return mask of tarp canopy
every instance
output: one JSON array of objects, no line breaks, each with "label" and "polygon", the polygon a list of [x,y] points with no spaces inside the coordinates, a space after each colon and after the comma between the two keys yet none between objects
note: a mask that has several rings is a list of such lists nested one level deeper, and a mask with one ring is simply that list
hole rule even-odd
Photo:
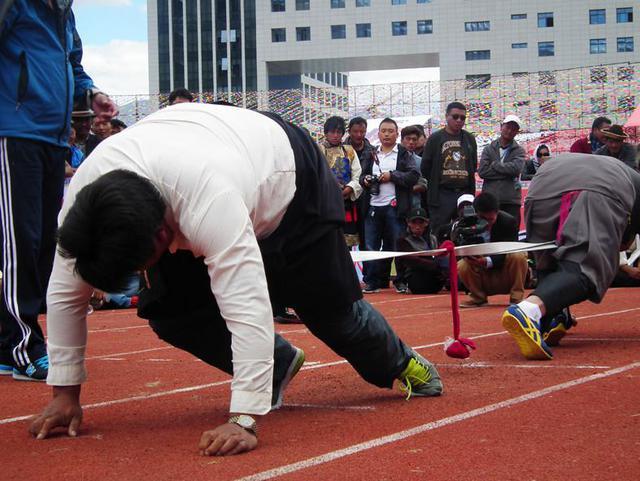
[{"label": "tarp canopy", "polygon": [[625,124],[624,127],[640,127],[640,105],[638,105],[634,111]]}]

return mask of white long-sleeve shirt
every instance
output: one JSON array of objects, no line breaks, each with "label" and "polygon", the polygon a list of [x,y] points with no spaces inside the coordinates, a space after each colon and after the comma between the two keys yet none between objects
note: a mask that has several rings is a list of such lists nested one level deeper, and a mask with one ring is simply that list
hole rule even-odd
[{"label": "white long-sleeve shirt", "polygon": [[[265,273],[257,240],[266,237],[277,228],[295,192],[295,166],[293,152],[285,132],[276,122],[258,113],[234,107],[183,103],[157,112],[118,134],[102,142],[80,167],[72,179],[59,218],[60,225],[80,189],[102,175],[115,169],[126,169],[150,180],[160,192],[167,206],[167,219],[176,234],[170,250],[185,249],[205,258],[213,293],[231,334],[234,372],[230,412],[264,414],[270,410],[272,386],[274,329]],[[84,361],[87,336],[86,311],[92,288],[73,272],[74,262],[56,255],[47,298],[48,351],[50,363],[48,385],[78,385],[87,379]]]}]

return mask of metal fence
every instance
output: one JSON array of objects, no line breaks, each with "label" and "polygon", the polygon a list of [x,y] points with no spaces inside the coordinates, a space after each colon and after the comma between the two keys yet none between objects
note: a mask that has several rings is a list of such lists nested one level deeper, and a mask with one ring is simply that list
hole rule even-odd
[{"label": "metal fence", "polygon": [[[500,121],[507,113],[516,113],[523,120],[525,132],[577,130],[590,127],[594,116],[606,115],[615,123],[623,123],[640,101],[640,63],[624,63],[562,70],[499,76],[477,75],[461,80],[416,82],[395,84],[354,86],[343,89],[332,87],[308,89],[276,90],[257,92],[227,92],[215,94],[208,92],[196,94],[200,102],[223,100],[249,108],[273,111],[315,133],[321,132],[324,119],[339,112],[346,117],[361,116],[366,118],[399,117],[430,115],[433,119],[432,124],[437,127],[443,118],[446,105],[453,100],[464,102],[468,109],[467,129],[479,135],[493,135]],[[121,119],[130,124],[167,104],[167,95],[113,96],[121,109]]]}]

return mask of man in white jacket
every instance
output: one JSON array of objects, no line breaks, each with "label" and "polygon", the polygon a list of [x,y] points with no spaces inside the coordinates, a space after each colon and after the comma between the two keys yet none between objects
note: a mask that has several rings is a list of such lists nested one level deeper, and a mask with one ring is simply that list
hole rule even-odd
[{"label": "man in white jacket", "polygon": [[206,455],[229,455],[251,450],[257,446],[257,417],[280,405],[284,388],[303,363],[304,354],[279,336],[274,336],[271,304],[292,306],[312,333],[349,361],[364,379],[380,387],[391,387],[396,378],[411,395],[437,396],[443,389],[436,367],[402,343],[379,312],[364,301],[343,235],[344,207],[336,181],[309,135],[275,116],[222,105],[182,104],[163,109],[101,144],[74,175],[60,215],[59,244],[48,294],[49,384],[53,386],[53,400],[31,426],[32,435],[44,439],[54,427],[64,427],[75,436],[82,416],[79,398],[81,383],[85,381],[86,309],[93,287],[108,291],[117,288],[132,271],[146,270],[148,285],[140,297],[139,312],[162,339],[233,375],[229,422],[201,434],[200,451]]}]

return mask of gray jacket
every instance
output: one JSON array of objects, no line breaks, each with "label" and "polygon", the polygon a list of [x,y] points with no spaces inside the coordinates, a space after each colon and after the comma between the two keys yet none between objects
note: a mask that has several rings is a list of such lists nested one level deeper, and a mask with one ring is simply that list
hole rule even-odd
[{"label": "gray jacket", "polygon": [[521,189],[519,177],[526,159],[526,151],[514,140],[504,158],[500,160],[500,144],[498,138],[484,148],[481,157],[478,173],[480,177],[484,180],[482,191],[494,194],[498,199],[501,204],[512,204],[521,205]]},{"label": "gray jacket", "polygon": [[635,170],[638,170],[638,166],[636,160],[636,150],[634,146],[630,144],[625,142],[622,146],[621,150],[617,156],[612,155],[608,150],[607,146],[603,146],[594,153],[597,155],[604,155],[616,158],[623,162],[628,166]]}]

